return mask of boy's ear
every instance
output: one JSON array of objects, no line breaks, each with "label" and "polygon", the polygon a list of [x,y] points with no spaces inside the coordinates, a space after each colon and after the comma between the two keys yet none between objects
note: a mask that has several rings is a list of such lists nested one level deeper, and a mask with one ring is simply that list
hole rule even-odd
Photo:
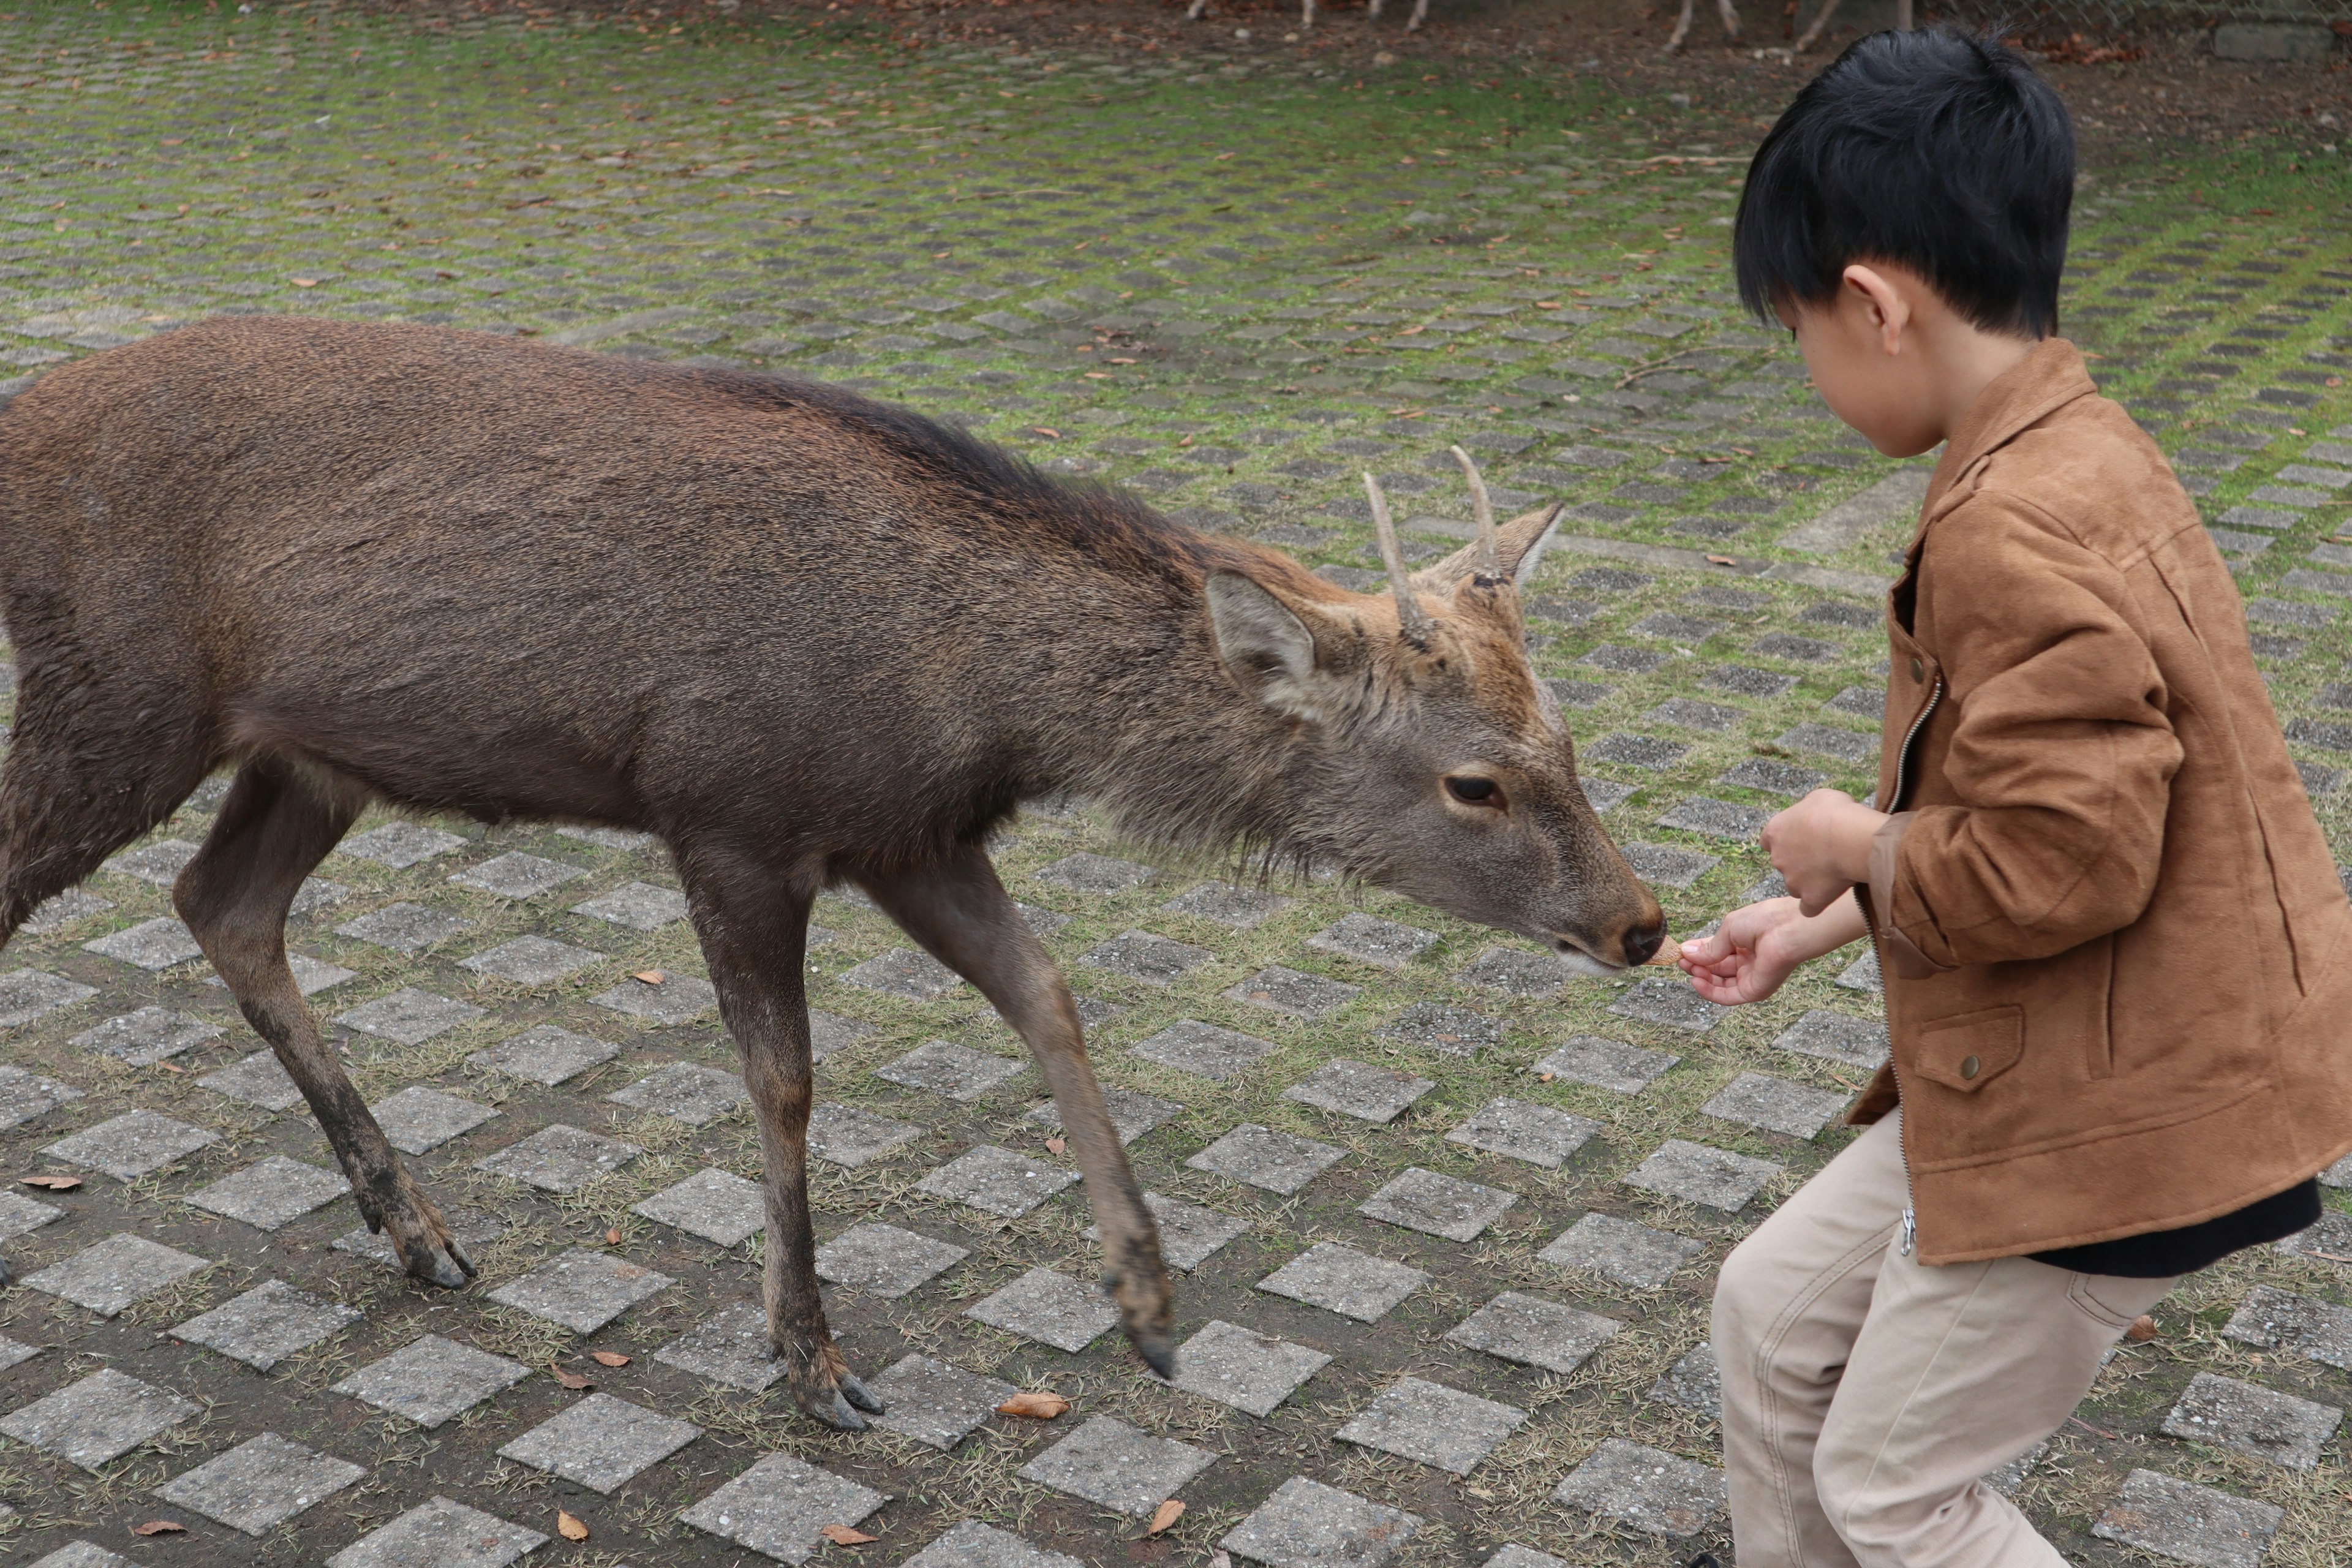
[{"label": "boy's ear", "polygon": [[1851,264],[1843,270],[1842,285],[1870,314],[1871,323],[1881,339],[1884,351],[1891,355],[1899,353],[1901,335],[1912,318],[1912,304],[1906,291],[1884,271],[1863,264]]}]

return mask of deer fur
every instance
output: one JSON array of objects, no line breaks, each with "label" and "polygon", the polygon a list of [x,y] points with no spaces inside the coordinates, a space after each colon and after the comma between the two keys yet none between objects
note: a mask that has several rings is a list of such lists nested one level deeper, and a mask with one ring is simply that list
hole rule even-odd
[{"label": "deer fur", "polygon": [[1349,595],[1267,548],[1180,528],[1118,492],[1058,485],[976,439],[837,388],[723,371],[681,369],[425,327],[246,316],[205,321],[54,370],[0,415],[0,588],[20,675],[18,725],[0,778],[0,942],[40,903],[162,822],[216,768],[238,770],[202,849],[176,879],[174,904],[248,1019],[299,1086],[352,1184],[361,1211],[417,1278],[457,1288],[474,1268],[349,1081],[287,967],[282,924],[298,887],[370,803],[479,819],[593,823],[657,834],[672,857],[757,1116],[765,1155],[769,1333],[803,1408],[845,1429],[879,1407],[835,1348],[819,1300],[804,1166],[812,1077],[803,952],[810,904],[830,884],[857,885],[919,945],[971,981],[1024,1039],[1054,1095],[1104,1241],[1107,1284],[1144,1360],[1172,1370],[1172,1295],[1155,1228],[1103,1106],[1069,990],[996,878],[982,846],[1024,800],[1076,793],[1159,843],[1336,868],[1612,972],[1652,955],[1664,922],[1583,797],[1560,713],[1528,665],[1517,595],[1559,510],[1518,519],[1402,585],[1420,616],[1408,637],[1389,597]]}]

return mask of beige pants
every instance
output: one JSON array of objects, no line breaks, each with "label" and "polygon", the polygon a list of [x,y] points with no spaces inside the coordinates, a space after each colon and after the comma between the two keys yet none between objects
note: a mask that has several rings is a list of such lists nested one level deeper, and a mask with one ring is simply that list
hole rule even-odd
[{"label": "beige pants", "polygon": [[1713,1302],[1713,1343],[1720,1369],[1729,1499],[1739,1568],[2064,1568],[2064,1561],[2014,1505],[1980,1480],[2049,1436],[2075,1408],[2121,1331],[2164,1296],[2175,1281],[2074,1274],[2022,1258],[1927,1268],[1893,1245],[1907,1194],[1895,1116],[1869,1128],[1727,1258]]}]

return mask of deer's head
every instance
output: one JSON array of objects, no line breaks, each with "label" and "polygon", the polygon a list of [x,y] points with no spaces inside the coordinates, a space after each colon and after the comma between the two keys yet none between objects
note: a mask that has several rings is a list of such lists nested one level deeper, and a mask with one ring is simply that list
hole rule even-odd
[{"label": "deer's head", "polygon": [[1371,476],[1364,477],[1391,594],[1311,600],[1231,570],[1212,574],[1205,587],[1218,651],[1230,673],[1256,701],[1291,721],[1284,811],[1315,848],[1368,880],[1468,920],[1527,935],[1600,974],[1646,962],[1664,940],[1664,915],[1601,825],[1578,780],[1574,746],[1553,695],[1535,676],[1527,654],[1519,594],[1558,520],[1558,505],[1497,526],[1475,465],[1454,448],[1473,494],[1478,537],[1464,550],[1410,576],[1403,571],[1386,500]]}]

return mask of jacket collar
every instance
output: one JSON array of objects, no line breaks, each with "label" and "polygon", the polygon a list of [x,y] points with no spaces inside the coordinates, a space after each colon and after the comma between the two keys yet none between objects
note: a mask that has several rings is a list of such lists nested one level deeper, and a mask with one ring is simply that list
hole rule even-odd
[{"label": "jacket collar", "polygon": [[1958,423],[1931,476],[1922,511],[1923,521],[1937,514],[1945,497],[1961,477],[1980,459],[2061,406],[2096,391],[2080,353],[2068,340],[2053,336],[2040,341],[2027,356],[1987,385]]}]

